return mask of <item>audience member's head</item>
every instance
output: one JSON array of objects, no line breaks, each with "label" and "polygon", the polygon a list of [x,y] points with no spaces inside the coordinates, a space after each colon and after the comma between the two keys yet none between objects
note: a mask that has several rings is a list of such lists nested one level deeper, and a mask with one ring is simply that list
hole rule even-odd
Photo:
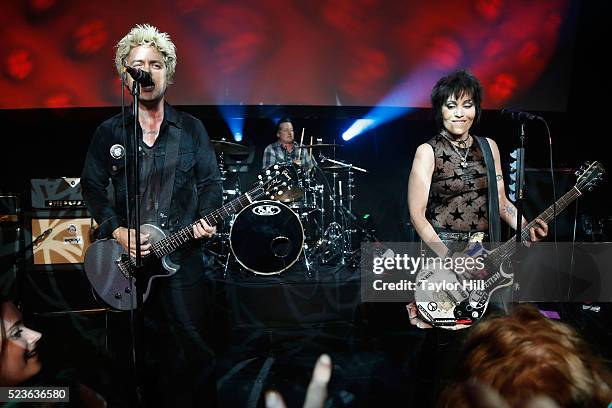
[{"label": "audience member's head", "polygon": [[521,407],[538,395],[549,397],[561,407],[604,407],[611,401],[611,374],[580,337],[574,329],[563,323],[547,319],[535,307],[523,305],[516,308],[511,315],[490,318],[472,328],[459,359],[453,381],[444,392],[439,402],[439,407],[470,407],[466,394],[466,384],[476,381],[497,391],[510,407]]},{"label": "audience member's head", "polygon": [[41,364],[38,359],[36,347],[38,341],[41,337],[41,334],[24,326],[21,315],[19,311],[12,302],[6,301],[0,302],[0,386],[15,386],[29,379],[39,372],[41,368]]}]

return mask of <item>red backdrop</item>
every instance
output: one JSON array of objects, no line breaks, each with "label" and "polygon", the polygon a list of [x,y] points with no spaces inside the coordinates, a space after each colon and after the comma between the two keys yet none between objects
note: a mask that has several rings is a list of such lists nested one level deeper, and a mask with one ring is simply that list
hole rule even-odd
[{"label": "red backdrop", "polygon": [[[60,107],[116,105],[120,103],[120,87],[113,61],[115,44],[136,23],[150,23],[169,33],[178,47],[178,62],[175,82],[167,95],[174,104],[256,104],[371,105],[428,106],[428,93],[437,78],[455,68],[468,67],[481,79],[485,88],[485,108],[499,107],[526,93],[552,65],[570,63],[554,57],[565,44],[561,44],[563,22],[568,22],[570,5],[568,0],[513,1],[493,0],[419,1],[351,0],[269,0],[239,1],[189,0],[136,2],[112,0],[93,2],[70,0],[25,0],[5,2],[0,18],[0,108]],[[540,100],[533,106],[522,107],[537,110],[564,110],[565,99],[557,91],[553,100]],[[568,88],[568,83],[555,83],[557,87]]]}]

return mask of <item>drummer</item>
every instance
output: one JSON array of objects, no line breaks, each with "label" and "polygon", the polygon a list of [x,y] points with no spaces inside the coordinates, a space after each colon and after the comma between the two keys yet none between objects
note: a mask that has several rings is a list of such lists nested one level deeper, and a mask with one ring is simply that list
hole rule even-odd
[{"label": "drummer", "polygon": [[293,125],[290,118],[281,118],[276,125],[276,133],[278,140],[270,144],[265,148],[263,156],[263,169],[266,169],[272,165],[281,162],[292,162],[305,169],[307,173],[316,165],[316,161],[306,148],[300,148],[300,144],[294,139],[294,132]]}]

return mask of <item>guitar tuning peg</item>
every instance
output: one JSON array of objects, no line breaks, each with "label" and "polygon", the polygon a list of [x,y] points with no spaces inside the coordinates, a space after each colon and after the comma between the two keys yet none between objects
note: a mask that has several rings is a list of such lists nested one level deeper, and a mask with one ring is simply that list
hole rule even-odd
[{"label": "guitar tuning peg", "polygon": [[575,175],[578,176],[580,176],[581,172],[582,171],[578,170],[576,172],[575,170]]},{"label": "guitar tuning peg", "polygon": [[590,192],[593,190],[593,186],[591,185],[586,189]]},{"label": "guitar tuning peg", "polygon": [[280,189],[277,193],[278,195],[282,195],[283,193],[282,189],[281,191]]}]

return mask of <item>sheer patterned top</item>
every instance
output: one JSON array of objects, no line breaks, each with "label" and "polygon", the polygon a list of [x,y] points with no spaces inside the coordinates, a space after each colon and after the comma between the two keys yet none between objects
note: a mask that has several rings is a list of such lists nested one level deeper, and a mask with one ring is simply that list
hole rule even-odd
[{"label": "sheer patterned top", "polygon": [[433,149],[435,165],[431,183],[427,207],[427,218],[436,231],[454,231],[463,232],[488,231],[488,188],[487,171],[483,154],[476,140],[472,136],[466,157],[466,150],[456,146],[453,148],[450,141],[439,133],[427,142]]}]

